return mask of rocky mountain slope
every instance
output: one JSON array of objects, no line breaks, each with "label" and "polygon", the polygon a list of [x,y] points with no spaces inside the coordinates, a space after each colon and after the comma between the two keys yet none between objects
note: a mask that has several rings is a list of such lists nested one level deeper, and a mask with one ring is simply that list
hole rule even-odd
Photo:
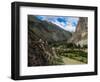
[{"label": "rocky mountain slope", "polygon": [[72,35],[72,36],[69,40],[68,42],[72,43],[71,42],[76,44],[77,46],[79,43],[80,46],[87,45],[88,37],[88,31],[87,33],[88,29],[88,18],[86,17],[80,17],[79,20],[78,24],[76,28],[76,30]]},{"label": "rocky mountain slope", "polygon": [[61,64],[57,61],[55,61],[60,59],[56,56],[55,51],[55,50],[49,47],[49,43],[57,42],[62,41],[63,41],[63,40],[67,42],[72,35],[70,32],[66,31],[54,24],[47,21],[42,21],[38,19],[34,16],[29,15],[28,18],[28,66],[41,66],[50,65],[54,65]]}]

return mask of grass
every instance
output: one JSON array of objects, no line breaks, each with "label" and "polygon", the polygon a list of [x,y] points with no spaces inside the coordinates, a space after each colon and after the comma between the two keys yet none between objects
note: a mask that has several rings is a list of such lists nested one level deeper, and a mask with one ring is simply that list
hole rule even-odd
[{"label": "grass", "polygon": [[[88,60],[87,59],[88,59],[88,55],[87,52],[85,50],[88,49],[85,47],[84,48],[80,48],[80,47],[79,48],[78,47],[72,47],[73,45],[72,44],[68,44],[71,45],[71,47],[69,46],[69,47],[67,46],[67,43],[56,43],[56,44],[52,44],[51,47],[54,47],[56,51],[56,54],[60,57],[60,56],[64,56],[74,60],[73,59],[84,63],[87,63]],[[62,61],[61,58],[56,60],[58,63],[62,63]],[[68,47],[68,48],[67,48]]]},{"label": "grass", "polygon": [[[58,51],[59,55],[60,55],[73,59],[86,63],[87,63],[87,53],[83,51],[79,51],[71,50],[70,51],[66,51],[62,52]],[[59,54],[59,52],[60,52],[60,53]]]}]

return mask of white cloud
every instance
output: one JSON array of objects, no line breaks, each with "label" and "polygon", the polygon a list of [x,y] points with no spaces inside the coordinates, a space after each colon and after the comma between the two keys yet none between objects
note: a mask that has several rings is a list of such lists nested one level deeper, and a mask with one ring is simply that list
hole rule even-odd
[{"label": "white cloud", "polygon": [[66,26],[66,30],[67,30],[71,32],[75,32],[75,28],[77,27],[73,26]]},{"label": "white cloud", "polygon": [[53,23],[65,30],[72,32],[75,32],[76,27],[75,26],[71,26],[73,25],[69,22],[64,28],[64,24],[62,23],[60,23],[57,21],[53,22],[51,23]]},{"label": "white cloud", "polygon": [[54,23],[55,24],[63,29],[71,32],[75,32],[76,27],[77,26],[72,24],[74,23],[78,23],[76,22],[80,19],[77,17],[64,17],[66,21],[66,23],[64,22],[59,22],[57,19],[62,17],[58,17],[54,16],[55,17],[51,16],[42,16],[42,19],[47,21],[50,22]]}]

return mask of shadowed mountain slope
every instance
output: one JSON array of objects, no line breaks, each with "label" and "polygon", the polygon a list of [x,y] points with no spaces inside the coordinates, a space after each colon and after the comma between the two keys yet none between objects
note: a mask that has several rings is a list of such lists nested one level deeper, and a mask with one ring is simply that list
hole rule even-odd
[{"label": "shadowed mountain slope", "polygon": [[[50,49],[49,43],[57,42],[62,41],[63,41],[63,40],[67,42],[67,41],[72,35],[71,33],[65,30],[54,24],[47,21],[42,21],[38,19],[34,16],[29,15],[28,18],[28,66],[40,66],[53,65],[62,64],[60,63],[59,62],[61,62],[61,59],[58,58],[60,57],[57,57],[56,53],[55,55],[55,50],[51,48]],[[58,62],[58,60],[60,60],[60,61]]]},{"label": "shadowed mountain slope", "polygon": [[40,38],[49,42],[60,41],[67,40],[73,35],[68,31],[67,31],[52,23],[47,21],[42,21],[38,19],[34,16],[31,16],[31,14],[28,18],[29,29],[30,27]]}]

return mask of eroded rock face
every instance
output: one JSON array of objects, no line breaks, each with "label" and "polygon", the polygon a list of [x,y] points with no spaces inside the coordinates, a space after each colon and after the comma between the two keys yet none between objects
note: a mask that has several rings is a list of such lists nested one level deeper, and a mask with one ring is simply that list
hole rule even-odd
[{"label": "eroded rock face", "polygon": [[87,45],[88,35],[88,18],[86,17],[80,17],[79,20],[78,24],[76,28],[76,30],[73,34],[71,38],[70,38],[68,42],[70,42],[74,43],[78,45],[79,43],[80,46]]},{"label": "eroded rock face", "polygon": [[79,23],[78,24],[75,32],[81,32],[79,33],[83,32],[87,32],[88,27],[87,29],[88,23],[88,18],[86,17],[80,17],[79,19]]},{"label": "eroded rock face", "polygon": [[44,41],[35,34],[32,30],[33,29],[29,29],[28,36],[28,66],[44,66],[51,65],[55,64],[55,58],[54,60],[55,57],[53,53],[52,54],[52,50],[49,46],[47,42],[48,41]]}]

